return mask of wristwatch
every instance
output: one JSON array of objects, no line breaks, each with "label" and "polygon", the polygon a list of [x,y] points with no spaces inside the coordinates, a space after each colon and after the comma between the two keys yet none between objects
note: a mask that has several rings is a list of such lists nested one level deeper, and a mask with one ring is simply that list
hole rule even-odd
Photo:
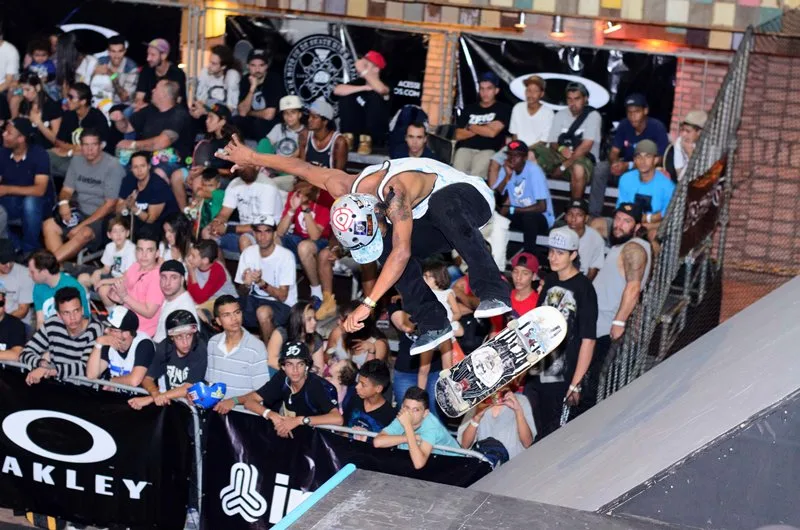
[{"label": "wristwatch", "polygon": [[310,426],[311,424],[311,417],[309,416],[304,416],[302,422],[302,424],[306,426]]},{"label": "wristwatch", "polygon": [[307,214],[312,213],[312,209],[307,207],[308,208],[303,209],[302,212]]}]

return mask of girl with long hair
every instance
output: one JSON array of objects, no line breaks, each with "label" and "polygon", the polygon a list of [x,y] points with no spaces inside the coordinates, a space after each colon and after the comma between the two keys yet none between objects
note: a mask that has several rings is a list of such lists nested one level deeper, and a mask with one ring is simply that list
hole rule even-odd
[{"label": "girl with long hair", "polygon": [[41,77],[37,73],[29,72],[20,77],[19,86],[22,92],[22,99],[19,106],[18,116],[27,117],[36,128],[33,138],[35,142],[47,150],[53,146],[61,124],[62,111],[60,105],[53,100],[47,93],[45,85]]},{"label": "girl with long hair", "polygon": [[324,367],[324,353],[325,341],[316,330],[317,324],[314,307],[308,301],[298,301],[291,309],[289,319],[286,327],[278,327],[271,334],[267,347],[268,355],[268,363],[271,375],[279,370],[279,354],[284,343],[288,341],[293,342],[297,341],[305,343],[312,353],[313,369],[320,374]]},{"label": "girl with long hair", "polygon": [[192,244],[192,222],[181,212],[176,212],[165,219],[163,225],[163,233],[162,240],[159,245],[159,260],[164,261],[172,259],[184,262],[188,254]]}]

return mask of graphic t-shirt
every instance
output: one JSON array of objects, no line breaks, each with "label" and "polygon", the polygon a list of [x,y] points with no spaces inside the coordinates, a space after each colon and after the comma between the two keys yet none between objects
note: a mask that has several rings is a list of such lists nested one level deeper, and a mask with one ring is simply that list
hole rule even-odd
[{"label": "graphic t-shirt", "polygon": [[505,144],[505,138],[511,114],[511,108],[506,104],[502,102],[496,102],[489,107],[483,107],[478,103],[471,104],[466,106],[457,121],[457,128],[466,128],[467,125],[486,125],[494,121],[499,121],[504,124],[504,128],[495,138],[490,138],[477,135],[457,143],[457,147],[462,147],[480,150],[486,150],[499,151]]},{"label": "graphic t-shirt", "polygon": [[[521,173],[513,173],[505,187],[503,193],[508,195],[512,207],[527,207],[535,205],[540,200],[545,200],[547,209],[542,213],[547,220],[548,226],[552,226],[555,220],[551,196],[545,175],[539,165],[527,160]],[[506,178],[506,167],[502,167],[495,185],[496,186]]]},{"label": "graphic t-shirt", "polygon": [[[62,121],[57,134],[57,139],[73,145],[80,145],[80,135],[84,129],[91,128],[98,132],[102,141],[108,142],[109,136],[109,127],[108,122],[104,114],[99,110],[95,108],[90,108],[86,116],[82,119],[79,118],[76,111],[66,111],[62,117]],[[106,150],[113,149],[113,147],[106,144]]]},{"label": "graphic t-shirt", "polygon": [[[136,206],[146,212],[151,205],[156,205],[163,204],[164,208],[158,218],[152,223],[160,228],[167,217],[178,211],[178,206],[172,190],[168,184],[152,171],[144,189],[138,192],[136,199]],[[123,179],[120,187],[119,198],[126,200],[137,187],[137,180],[132,174],[128,174]]]},{"label": "graphic t-shirt", "polygon": [[363,401],[356,393],[350,398],[344,411],[345,425],[351,428],[359,427],[371,432],[380,432],[394,420],[397,414],[390,402],[385,401],[383,405],[372,411],[366,412]]},{"label": "graphic t-shirt", "polygon": [[0,351],[5,351],[17,346],[25,346],[26,333],[25,326],[21,320],[9,314],[5,314],[0,321]]},{"label": "graphic t-shirt", "polygon": [[298,130],[292,130],[283,123],[277,123],[268,134],[267,137],[274,148],[276,153],[288,157],[296,155],[299,149],[300,135],[303,131],[305,127],[302,127]]},{"label": "graphic t-shirt", "polygon": [[110,267],[110,273],[113,278],[119,278],[136,262],[135,245],[131,240],[125,240],[122,249],[117,249],[115,242],[110,242],[106,245],[100,262],[105,266]]},{"label": "graphic t-shirt", "polygon": [[[256,87],[251,100],[251,111],[258,111],[270,108],[278,108],[280,99],[286,93],[283,84],[280,74],[269,71],[263,81]],[[249,75],[243,75],[239,85],[239,102],[243,101],[249,93],[250,89],[250,84]]]},{"label": "graphic t-shirt", "polygon": [[35,311],[42,311],[45,320],[55,315],[56,311],[54,300],[55,293],[60,289],[66,287],[74,287],[79,291],[84,311],[84,315],[88,318],[90,315],[90,309],[86,292],[81,284],[73,277],[66,273],[62,272],[59,277],[59,281],[55,287],[51,287],[46,284],[35,284],[33,288],[33,302]]},{"label": "graphic t-shirt", "polygon": [[147,375],[158,381],[160,388],[168,390],[178,387],[186,383],[193,384],[204,380],[207,367],[207,347],[205,341],[196,336],[196,344],[184,357],[179,355],[173,343],[169,340],[165,340],[157,344],[153,361],[148,370]]},{"label": "graphic t-shirt", "polygon": [[139,366],[147,368],[151,366],[155,353],[155,344],[148,336],[138,331],[128,351],[120,352],[106,345],[101,348],[101,359],[107,362],[108,366],[102,378],[118,377],[130,374],[135,367]]},{"label": "graphic t-shirt", "polygon": [[323,415],[338,407],[338,399],[336,389],[329,382],[313,373],[309,373],[305,382],[297,393],[293,393],[288,378],[284,372],[280,371],[256,392],[262,398],[264,405],[274,411],[280,411],[283,406],[285,416],[294,417]]},{"label": "graphic t-shirt", "polygon": [[617,201],[617,207],[623,203],[639,203],[644,213],[660,213],[665,216],[673,193],[676,187],[674,182],[660,171],[656,170],[652,179],[648,182],[642,182],[639,171],[634,169],[623,174],[620,178],[618,186],[619,193]]},{"label": "graphic t-shirt", "polygon": [[[315,222],[323,227],[323,229],[319,239],[324,240],[328,239],[331,233],[330,220],[330,207],[324,204],[331,204],[330,196],[327,191],[321,190],[320,195],[319,202],[309,202],[307,206],[311,211],[311,215]],[[309,236],[306,224],[306,217],[299,207],[295,211],[292,223],[293,229],[293,233],[300,236],[304,239],[308,239]],[[295,192],[290,192],[287,198],[281,217],[285,216],[289,211],[291,203],[291,199]],[[323,194],[328,198],[323,198]]]},{"label": "graphic t-shirt", "polygon": [[76,199],[79,210],[88,216],[100,208],[106,200],[118,198],[122,181],[124,177],[124,170],[116,158],[106,153],[101,153],[100,159],[91,164],[81,155],[74,156],[69,164],[63,186],[74,190],[73,198]]},{"label": "graphic t-shirt", "polygon": [[234,209],[238,211],[240,223],[249,224],[259,217],[272,216],[278,221],[284,205],[279,189],[274,185],[266,175],[259,174],[254,182],[247,184],[239,177],[233,179],[226,189],[223,201],[223,207]]},{"label": "graphic t-shirt", "polygon": [[598,312],[597,297],[594,287],[589,279],[580,273],[564,281],[560,280],[555,272],[545,277],[543,290],[539,297],[539,306],[547,306],[557,308],[567,320],[567,335],[565,341],[548,357],[550,364],[546,366],[540,377],[541,383],[569,381],[575,370],[582,339],[596,339],[596,324]]}]

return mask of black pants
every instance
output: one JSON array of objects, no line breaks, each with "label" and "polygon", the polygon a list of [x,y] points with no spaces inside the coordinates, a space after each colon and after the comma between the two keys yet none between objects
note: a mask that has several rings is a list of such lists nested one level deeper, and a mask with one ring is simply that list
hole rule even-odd
[{"label": "black pants", "polygon": [[524,238],[523,247],[526,252],[534,253],[536,245],[537,236],[541,234],[548,234],[549,230],[547,219],[542,213],[534,212],[515,212],[510,218],[511,221],[510,226],[510,230],[522,231]]},{"label": "black pants", "polygon": [[356,93],[352,95],[339,98],[339,104],[340,127],[342,133],[350,133],[354,135],[357,143],[361,134],[370,135],[374,146],[384,146],[388,135],[389,115],[389,105],[380,95],[373,91]]},{"label": "black pants", "polygon": [[524,394],[530,402],[537,429],[537,441],[555,431],[560,427],[560,421],[564,402],[569,386],[568,382],[541,383],[538,375],[528,378],[524,388]]},{"label": "black pants", "polygon": [[597,403],[599,388],[599,384],[600,376],[611,346],[611,339],[609,335],[598,337],[596,341],[593,357],[586,375],[584,376],[581,395],[581,401],[577,409],[578,414],[582,413],[589,409]]},{"label": "black pants", "polygon": [[[448,185],[431,196],[427,213],[419,219],[414,220],[411,245],[411,257],[395,287],[402,296],[404,309],[416,324],[420,333],[446,328],[450,326],[445,309],[424,281],[421,262],[435,255],[455,249],[468,264],[470,287],[480,300],[500,299],[510,305],[510,289],[508,283],[502,280],[501,275],[487,247],[479,229],[491,218],[492,212],[486,200],[474,186],[466,183]],[[383,263],[391,250],[391,224],[384,240]]]}]

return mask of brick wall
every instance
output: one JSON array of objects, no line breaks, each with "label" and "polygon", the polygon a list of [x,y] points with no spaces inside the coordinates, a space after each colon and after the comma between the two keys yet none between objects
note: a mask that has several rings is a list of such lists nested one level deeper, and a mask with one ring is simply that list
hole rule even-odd
[{"label": "brick wall", "polygon": [[450,68],[449,64],[453,48],[457,41],[443,33],[429,33],[428,49],[422,95],[422,106],[428,115],[431,124],[436,125],[449,123],[453,100],[455,68]]},{"label": "brick wall", "polygon": [[715,99],[729,66],[727,63],[716,63],[697,60],[680,58],[678,62],[676,77],[675,96],[670,131],[673,138],[677,136],[680,122],[689,111],[697,109],[709,111]]}]

